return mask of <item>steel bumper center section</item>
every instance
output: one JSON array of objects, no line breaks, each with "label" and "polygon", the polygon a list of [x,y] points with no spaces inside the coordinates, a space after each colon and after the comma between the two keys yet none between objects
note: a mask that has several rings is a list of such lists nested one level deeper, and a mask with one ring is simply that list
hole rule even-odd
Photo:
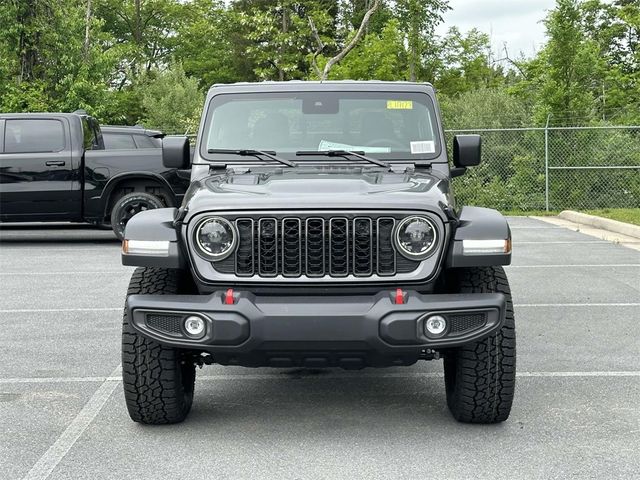
[{"label": "steel bumper center section", "polygon": [[[256,296],[250,292],[236,291],[230,299],[229,292],[219,291],[209,295],[130,295],[126,307],[133,326],[140,334],[169,346],[221,354],[246,354],[256,351],[312,350],[373,351],[382,355],[454,347],[481,339],[497,331],[505,320],[506,297],[499,293],[451,294],[422,295],[414,291],[405,291],[400,304],[396,292],[383,291],[371,296]],[[197,316],[205,320],[206,332],[196,339],[185,330],[184,321],[188,316]],[[425,328],[426,320],[435,314],[445,318],[446,328],[438,335],[431,335]]]}]

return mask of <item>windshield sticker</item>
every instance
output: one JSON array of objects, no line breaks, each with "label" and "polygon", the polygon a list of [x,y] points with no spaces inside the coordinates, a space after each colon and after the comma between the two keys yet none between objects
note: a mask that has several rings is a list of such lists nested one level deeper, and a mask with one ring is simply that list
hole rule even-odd
[{"label": "windshield sticker", "polygon": [[411,141],[410,144],[410,148],[411,154],[428,154],[435,153],[435,141]]},{"label": "windshield sticker", "polygon": [[392,149],[389,147],[380,147],[362,146],[352,145],[328,141],[329,140],[321,140],[318,147],[318,151],[342,150],[349,151],[355,151],[367,153],[389,153]]},{"label": "windshield sticker", "polygon": [[407,100],[388,100],[387,103],[387,109],[393,109],[412,110],[413,108],[413,101]]}]

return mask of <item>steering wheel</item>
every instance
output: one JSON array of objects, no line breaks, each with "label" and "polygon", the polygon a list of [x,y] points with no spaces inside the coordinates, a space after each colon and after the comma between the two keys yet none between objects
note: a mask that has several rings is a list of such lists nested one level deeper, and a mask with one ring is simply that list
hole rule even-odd
[{"label": "steering wheel", "polygon": [[398,141],[393,139],[389,139],[381,138],[382,139],[377,139],[369,142],[364,145],[370,147],[397,147],[398,150],[402,151],[406,149],[406,145],[405,145]]}]

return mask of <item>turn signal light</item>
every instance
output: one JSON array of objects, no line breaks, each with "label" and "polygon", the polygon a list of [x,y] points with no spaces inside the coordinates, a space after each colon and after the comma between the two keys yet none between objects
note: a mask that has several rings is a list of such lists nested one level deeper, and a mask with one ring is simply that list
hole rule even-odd
[{"label": "turn signal light", "polygon": [[156,256],[169,257],[170,241],[159,241],[133,240],[125,239],[122,244],[122,253],[127,255]]},{"label": "turn signal light", "polygon": [[463,240],[463,254],[468,256],[477,255],[506,254],[511,253],[511,238],[506,239],[501,239],[477,240],[467,239]]}]

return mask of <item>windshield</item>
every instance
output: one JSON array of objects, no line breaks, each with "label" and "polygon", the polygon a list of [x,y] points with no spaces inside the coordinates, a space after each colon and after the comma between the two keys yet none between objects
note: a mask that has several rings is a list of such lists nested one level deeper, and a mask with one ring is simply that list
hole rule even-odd
[{"label": "windshield", "polygon": [[287,158],[305,159],[304,155],[296,157],[296,152],[341,150],[362,152],[372,157],[387,159],[422,159],[434,157],[441,151],[433,104],[429,96],[422,93],[354,92],[288,92],[284,93],[234,94],[221,94],[213,97],[208,110],[201,150],[202,156],[211,160],[228,159],[230,155],[208,153],[209,150],[255,150],[270,151]]}]

